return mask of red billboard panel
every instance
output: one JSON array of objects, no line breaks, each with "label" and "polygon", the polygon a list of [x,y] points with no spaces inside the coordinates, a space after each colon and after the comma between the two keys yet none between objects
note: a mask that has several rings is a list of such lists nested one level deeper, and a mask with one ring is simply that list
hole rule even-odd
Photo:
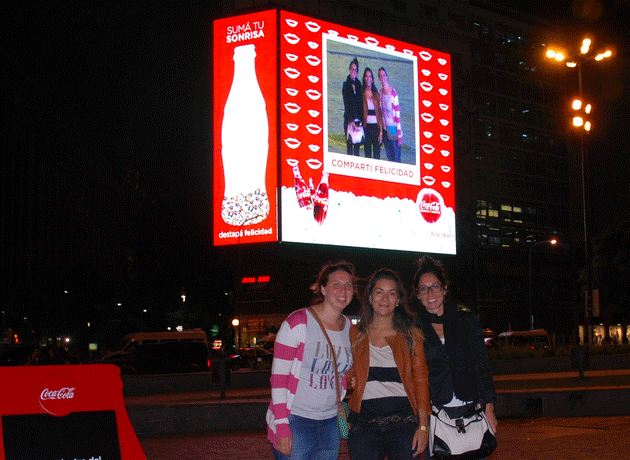
[{"label": "red billboard panel", "polygon": [[214,21],[213,38],[213,84],[214,88],[213,125],[214,129],[213,194],[213,240],[215,245],[237,244],[278,240],[277,227],[277,74],[277,33],[276,10]]},{"label": "red billboard panel", "polygon": [[[271,11],[215,21],[214,32],[214,244],[218,245],[280,240],[284,241],[455,254],[455,208],[450,55],[414,45],[292,13]],[[280,202],[276,202],[276,189],[278,185]]]},{"label": "red billboard panel", "polygon": [[279,41],[280,81],[281,216],[282,240],[287,241],[455,254],[455,209],[450,55],[444,53],[291,13],[281,12]]}]

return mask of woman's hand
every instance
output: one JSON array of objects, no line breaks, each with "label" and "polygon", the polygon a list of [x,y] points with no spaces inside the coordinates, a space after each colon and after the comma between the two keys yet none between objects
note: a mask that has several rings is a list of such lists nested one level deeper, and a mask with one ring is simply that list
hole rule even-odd
[{"label": "woman's hand", "polygon": [[378,136],[378,143],[381,144],[383,143],[383,137],[382,130],[380,130]]},{"label": "woman's hand", "polygon": [[292,437],[285,437],[283,438],[279,438],[276,442],[279,453],[280,452],[284,455],[288,457],[292,456],[291,455],[292,445]]},{"label": "woman's hand", "polygon": [[402,136],[401,138],[400,136],[397,140],[397,142],[398,146],[402,146],[403,140]]},{"label": "woman's hand", "polygon": [[428,442],[428,430],[424,430],[419,427],[416,431],[413,438],[412,447],[414,457],[421,455],[425,450],[427,446]]},{"label": "woman's hand", "polygon": [[491,429],[495,435],[497,431],[498,421],[495,414],[494,409],[494,404],[492,403],[488,403],[485,407],[485,414]]}]

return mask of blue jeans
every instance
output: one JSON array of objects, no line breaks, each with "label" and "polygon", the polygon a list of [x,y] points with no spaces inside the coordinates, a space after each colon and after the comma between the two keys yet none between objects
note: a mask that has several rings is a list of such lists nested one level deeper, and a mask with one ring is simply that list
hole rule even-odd
[{"label": "blue jeans", "polygon": [[387,130],[383,129],[383,144],[386,151],[387,156],[387,160],[400,163],[401,161],[401,146],[399,146],[397,140],[391,140],[387,138]]},{"label": "blue jeans", "polygon": [[381,460],[387,455],[388,460],[414,460],[412,447],[413,437],[417,429],[417,424],[402,421],[404,422],[391,423],[381,427],[375,424],[370,424],[352,425],[349,436],[348,445],[351,460]]},{"label": "blue jeans", "polygon": [[340,436],[336,416],[332,418],[324,420],[316,420],[305,418],[291,414],[289,417],[289,426],[293,435],[291,456],[288,457],[274,449],[275,460],[337,460],[339,452],[340,442]]}]

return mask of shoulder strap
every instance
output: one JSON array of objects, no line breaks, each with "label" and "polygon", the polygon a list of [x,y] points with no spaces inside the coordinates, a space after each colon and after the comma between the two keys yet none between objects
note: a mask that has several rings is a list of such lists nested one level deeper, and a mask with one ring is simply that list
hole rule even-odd
[{"label": "shoulder strap", "polygon": [[335,351],[331,341],[321,320],[318,315],[312,307],[308,307],[309,311],[316,320],[320,327],[324,335],[327,340],[330,347],[331,353],[333,357],[335,375],[336,383],[336,389],[338,405],[341,401],[339,383],[338,368]]}]

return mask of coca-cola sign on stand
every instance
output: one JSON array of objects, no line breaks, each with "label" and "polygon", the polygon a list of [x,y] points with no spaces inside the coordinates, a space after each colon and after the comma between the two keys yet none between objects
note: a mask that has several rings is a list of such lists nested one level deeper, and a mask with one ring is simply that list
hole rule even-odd
[{"label": "coca-cola sign on stand", "polygon": [[59,416],[64,416],[72,412],[77,405],[78,401],[76,390],[76,385],[68,378],[64,376],[51,376],[39,383],[37,394],[40,407],[46,412],[52,415]]}]

